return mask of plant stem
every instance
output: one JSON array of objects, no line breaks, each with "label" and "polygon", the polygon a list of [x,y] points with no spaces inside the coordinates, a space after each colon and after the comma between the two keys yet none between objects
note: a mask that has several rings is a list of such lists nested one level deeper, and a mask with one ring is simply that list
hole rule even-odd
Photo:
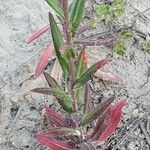
[{"label": "plant stem", "polygon": [[72,97],[72,102],[73,110],[75,113],[78,109],[77,100],[76,96],[76,92],[73,88],[75,80],[75,66],[74,61],[75,61],[73,58],[71,61],[70,59],[69,66],[69,72],[70,70],[69,75],[69,81],[68,86],[69,84],[69,90]]},{"label": "plant stem", "polygon": [[[74,83],[75,79],[75,64],[74,60],[71,60],[69,63],[69,81],[68,85],[69,89],[68,91],[70,92],[72,99],[72,107],[74,108],[72,108],[75,113],[78,109],[76,95],[76,93],[73,88]],[[63,0],[64,17],[64,28],[66,32],[66,42],[68,47],[66,48],[71,48],[72,36],[70,28],[69,14],[68,1],[69,0]]]},{"label": "plant stem", "polygon": [[63,4],[64,14],[64,24],[66,31],[66,38],[67,44],[70,48],[71,45],[71,43],[72,37],[70,27],[69,14],[68,4],[68,0],[63,0]]}]

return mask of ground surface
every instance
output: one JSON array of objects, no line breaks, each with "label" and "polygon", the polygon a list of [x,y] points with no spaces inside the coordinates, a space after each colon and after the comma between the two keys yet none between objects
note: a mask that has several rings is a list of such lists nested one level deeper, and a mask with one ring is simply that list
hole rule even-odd
[{"label": "ground surface", "polygon": [[[33,88],[45,83],[44,82],[43,76],[36,80],[32,80],[31,76],[32,76],[37,63],[37,59],[41,51],[44,50],[50,41],[50,35],[46,34],[34,43],[30,45],[26,44],[26,38],[39,28],[48,24],[48,15],[49,8],[43,0],[34,1],[30,0],[23,1],[25,0],[0,0],[0,71],[0,118],[1,116],[0,125],[0,149],[5,150],[31,150],[35,149],[39,150],[41,149],[33,138],[33,136],[40,126],[41,119],[41,109],[45,103],[52,104],[51,98],[29,92]],[[114,150],[117,148],[121,150],[150,150],[150,119],[147,114],[150,112],[150,83],[148,79],[150,72],[148,72],[150,65],[150,57],[149,53],[144,52],[137,48],[139,47],[132,41],[128,43],[128,48],[126,54],[123,58],[117,58],[110,48],[100,47],[89,48],[89,55],[91,62],[93,62],[108,55],[112,56],[112,63],[106,68],[115,74],[120,74],[123,80],[123,84],[119,85],[113,84],[107,84],[105,86],[98,82],[95,83],[95,93],[94,97],[97,101],[101,94],[106,95],[110,93],[115,93],[118,98],[127,98],[128,103],[124,111],[124,117],[117,132],[103,147],[105,149],[109,147],[110,150]],[[126,13],[124,17],[118,21],[118,25],[131,25],[136,20],[134,23],[135,29],[141,32],[146,36],[150,33],[150,9],[143,14],[141,13],[150,7],[150,0],[131,0],[126,7]],[[142,15],[139,18],[134,16],[138,14]],[[140,41],[140,35],[135,35],[139,39]]]}]

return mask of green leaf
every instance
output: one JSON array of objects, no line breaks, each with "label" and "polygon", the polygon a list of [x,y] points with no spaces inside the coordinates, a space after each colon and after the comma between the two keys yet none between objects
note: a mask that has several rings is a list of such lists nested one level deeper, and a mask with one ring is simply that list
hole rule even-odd
[{"label": "green leaf", "polygon": [[133,37],[133,33],[132,30],[124,30],[121,32],[121,37],[122,35],[123,39],[128,40],[132,38]]},{"label": "green leaf", "polygon": [[91,122],[97,118],[97,117],[102,115],[102,114],[110,105],[114,100],[115,98],[115,96],[112,96],[107,99],[95,109],[91,112],[85,116],[81,124],[81,126],[84,126],[90,122]]},{"label": "green leaf", "polygon": [[118,41],[114,46],[113,48],[114,50],[118,55],[123,57],[124,56],[126,51],[125,42],[123,41]]},{"label": "green leaf", "polygon": [[[79,56],[78,63],[77,61],[76,74],[76,79],[78,79],[86,72],[87,68],[87,55],[85,50],[82,50]],[[84,95],[85,91],[83,86],[82,86],[76,90],[76,95],[78,103],[78,105],[80,108],[83,104],[84,100]]]},{"label": "green leaf", "polygon": [[60,30],[59,29],[55,20],[52,14],[50,12],[49,14],[49,19],[51,31],[53,41],[56,55],[58,59],[60,65],[65,75],[68,75],[68,66],[66,60],[61,56],[60,49],[64,44],[63,37]]},{"label": "green leaf", "polygon": [[82,86],[80,88],[76,89],[76,95],[77,101],[79,108],[83,105],[84,99],[85,88]]},{"label": "green leaf", "polygon": [[111,20],[112,13],[111,10],[111,6],[108,4],[103,4],[99,5],[95,4],[94,7],[94,9],[98,19],[101,21],[102,20],[109,20],[107,21]]},{"label": "green leaf", "polygon": [[84,14],[85,6],[85,2],[87,1],[83,0],[73,0],[73,3],[71,7],[70,17],[71,25],[71,29],[73,36],[74,36],[79,26],[81,21]]},{"label": "green leaf", "polygon": [[70,61],[68,60],[72,60],[70,59],[75,58],[75,52],[73,48],[68,48],[70,49],[66,49],[63,55],[63,58],[68,62]]},{"label": "green leaf", "polygon": [[101,60],[96,63],[89,68],[76,82],[74,87],[75,89],[80,87],[84,85],[92,76],[95,72],[106,64],[107,64],[111,61],[108,59],[104,59],[102,60]]},{"label": "green leaf", "polygon": [[87,69],[87,55],[85,50],[82,50],[79,56],[78,63],[77,61],[76,74],[76,79],[78,79],[84,74]]},{"label": "green leaf", "polygon": [[52,87],[48,88],[37,88],[32,90],[32,92],[34,92],[48,95],[52,95],[56,97],[59,103],[65,111],[69,112],[70,114],[72,111],[72,106],[71,97],[61,89],[57,88],[53,88]]},{"label": "green leaf", "polygon": [[55,11],[56,12],[62,17],[64,17],[64,12],[62,7],[58,0],[46,0],[46,1]]}]

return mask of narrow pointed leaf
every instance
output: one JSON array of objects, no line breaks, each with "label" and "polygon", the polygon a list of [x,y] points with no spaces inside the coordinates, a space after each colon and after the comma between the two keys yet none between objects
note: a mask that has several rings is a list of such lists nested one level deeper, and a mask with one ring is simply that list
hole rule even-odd
[{"label": "narrow pointed leaf", "polygon": [[56,22],[52,14],[49,12],[49,19],[51,31],[53,41],[54,45],[54,47],[56,50],[57,53],[59,50],[64,44],[62,33],[58,27]]},{"label": "narrow pointed leaf", "polygon": [[78,39],[73,43],[78,44],[86,44],[88,46],[95,46],[95,45],[99,46],[103,45],[107,46],[111,46],[111,45],[115,43],[113,42],[117,42],[115,41],[119,38],[117,37],[108,37],[104,39],[94,39],[96,38],[92,39],[91,38],[89,39],[90,38],[82,39]]},{"label": "narrow pointed leaf", "polygon": [[68,136],[69,137],[71,135],[76,135],[77,130],[75,128],[63,127],[54,127],[50,129],[47,131],[47,134],[57,136],[62,136],[60,137],[64,136],[62,137]]},{"label": "narrow pointed leaf", "polygon": [[108,121],[109,126],[107,127],[105,133],[104,131],[98,140],[99,141],[104,141],[108,139],[106,138],[109,138],[114,132],[117,127],[119,122],[120,122],[122,114],[122,111],[121,110],[119,111],[113,115],[110,121],[109,123]]},{"label": "narrow pointed leaf", "polygon": [[42,144],[53,150],[69,150],[74,148],[70,145],[66,143],[53,138],[54,137],[47,136],[42,133],[39,133],[35,135],[35,139]]},{"label": "narrow pointed leaf", "polygon": [[90,29],[90,25],[86,25],[79,27],[79,29],[77,31],[77,35],[79,36],[80,35],[89,29]]},{"label": "narrow pointed leaf", "polygon": [[74,0],[72,5],[70,15],[71,13],[70,18],[71,24],[71,28],[73,36],[74,36],[78,28],[83,17],[85,8],[85,4],[86,0]]},{"label": "narrow pointed leaf", "polygon": [[87,69],[87,56],[88,58],[86,51],[84,50],[82,50],[79,56],[79,59],[77,63],[76,72],[76,79],[78,79],[84,74]]},{"label": "narrow pointed leaf", "polygon": [[51,7],[52,8],[56,11],[54,12],[56,12],[62,17],[64,17],[64,13],[63,8],[59,1],[57,0],[46,0],[46,1]]},{"label": "narrow pointed leaf", "polygon": [[35,71],[35,78],[39,77],[43,72],[48,63],[49,58],[52,57],[53,53],[53,49],[50,45],[42,54],[40,57],[40,58],[39,62]]},{"label": "narrow pointed leaf", "polygon": [[32,92],[34,92],[48,95],[52,95],[56,97],[59,103],[65,111],[69,112],[70,114],[72,111],[72,105],[70,96],[62,90],[58,88],[53,88],[49,87],[51,88],[37,88],[32,90]]},{"label": "narrow pointed leaf", "polygon": [[39,30],[35,32],[32,36],[28,38],[27,43],[28,44],[29,44],[41,36],[41,35],[50,30],[50,28],[48,24],[47,26],[46,26]]},{"label": "narrow pointed leaf", "polygon": [[47,118],[50,123],[53,123],[54,126],[59,127],[69,127],[69,126],[66,121],[64,117],[57,112],[50,108],[46,107],[44,109],[44,114],[45,114]]},{"label": "narrow pointed leaf", "polygon": [[52,14],[50,12],[49,15],[49,19],[51,31],[53,41],[56,55],[58,59],[60,65],[64,73],[64,74],[68,75],[68,66],[66,61],[62,56],[60,50],[60,49],[64,44],[62,33],[60,31],[54,18]]},{"label": "narrow pointed leaf", "polygon": [[125,105],[126,104],[126,100],[122,99],[124,100],[121,100],[116,104],[112,107],[112,112],[114,113],[120,110],[122,110],[122,109]]},{"label": "narrow pointed leaf", "polygon": [[110,62],[110,60],[108,59],[104,59],[102,60],[101,60],[96,63],[89,68],[81,77],[77,80],[75,85],[74,88],[79,88],[79,87],[84,85],[92,76],[96,71],[102,67]]},{"label": "narrow pointed leaf", "polygon": [[105,131],[105,132],[102,133],[98,140],[99,141],[104,141],[108,139],[106,138],[108,138],[113,134],[119,123],[121,119],[122,113],[122,108],[125,106],[126,102],[125,100],[121,100],[121,101],[116,104],[117,105],[112,106],[112,110],[110,122],[109,120],[108,125]]},{"label": "narrow pointed leaf", "polygon": [[48,73],[45,72],[43,73],[47,81],[49,86],[51,87],[60,88],[60,87],[55,79],[48,74]]},{"label": "narrow pointed leaf", "polygon": [[84,103],[84,113],[90,112],[91,110],[91,99],[92,101],[91,95],[91,91],[90,87],[88,83],[87,82],[85,86],[85,90]]},{"label": "narrow pointed leaf", "polygon": [[97,69],[97,72],[95,74],[96,77],[105,81],[115,82],[118,83],[122,82],[122,78],[118,75],[114,75],[109,72],[108,72],[104,70],[99,69],[98,71]]},{"label": "narrow pointed leaf", "polygon": [[[77,61],[76,74],[76,79],[80,78],[86,71],[87,69],[87,54],[85,50],[82,50],[79,56],[78,63]],[[76,95],[79,107],[81,107],[83,105],[84,99],[84,92],[85,94],[84,86],[79,87],[81,88],[76,89]]]},{"label": "narrow pointed leaf", "polygon": [[115,96],[112,96],[107,99],[95,109],[91,112],[85,116],[81,124],[83,126],[89,123],[90,122],[91,122],[96,119],[97,119],[97,117],[102,115],[102,114],[110,105],[114,100],[115,98]]},{"label": "narrow pointed leaf", "polygon": [[112,110],[111,107],[111,106],[107,108],[109,109],[106,109],[106,110],[99,118],[95,127],[90,136],[90,139],[92,139],[92,141],[97,141],[103,132],[105,131],[109,124],[108,123],[110,122]]}]

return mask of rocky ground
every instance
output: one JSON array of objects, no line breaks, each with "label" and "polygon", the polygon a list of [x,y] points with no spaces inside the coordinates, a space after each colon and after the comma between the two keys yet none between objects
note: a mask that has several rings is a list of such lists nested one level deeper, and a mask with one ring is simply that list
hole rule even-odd
[{"label": "rocky ground", "polygon": [[[45,34],[38,40],[30,45],[26,45],[26,39],[36,30],[48,24],[48,16],[49,6],[42,0],[35,1],[29,0],[23,1],[25,0],[0,0],[0,71],[0,118],[0,149],[5,150],[38,150],[43,149],[33,138],[34,133],[37,132],[41,125],[42,118],[41,117],[41,109],[45,103],[51,106],[53,98],[29,92],[30,90],[41,85],[46,83],[42,76],[35,80],[31,79],[37,64],[39,53],[45,49],[51,40],[49,32]],[[100,82],[94,82],[94,101],[97,102],[101,95],[107,95],[110,93],[115,93],[118,98],[127,98],[128,103],[124,110],[124,116],[120,125],[115,135],[110,138],[102,147],[102,149],[119,150],[150,150],[150,84],[149,80],[150,72],[150,53],[143,51],[138,48],[138,43],[133,40],[127,43],[129,44],[125,55],[123,58],[118,58],[112,49],[104,47],[93,47],[88,50],[89,57],[92,63],[101,58],[109,55],[112,59],[112,63],[106,68],[114,74],[119,74],[123,80],[123,84],[105,84],[105,86]],[[150,33],[150,0],[128,0],[125,15],[116,22],[121,26],[127,25],[129,26],[134,24],[134,28],[136,31],[134,37],[138,41],[142,40],[140,34],[142,34],[148,41]]]}]

